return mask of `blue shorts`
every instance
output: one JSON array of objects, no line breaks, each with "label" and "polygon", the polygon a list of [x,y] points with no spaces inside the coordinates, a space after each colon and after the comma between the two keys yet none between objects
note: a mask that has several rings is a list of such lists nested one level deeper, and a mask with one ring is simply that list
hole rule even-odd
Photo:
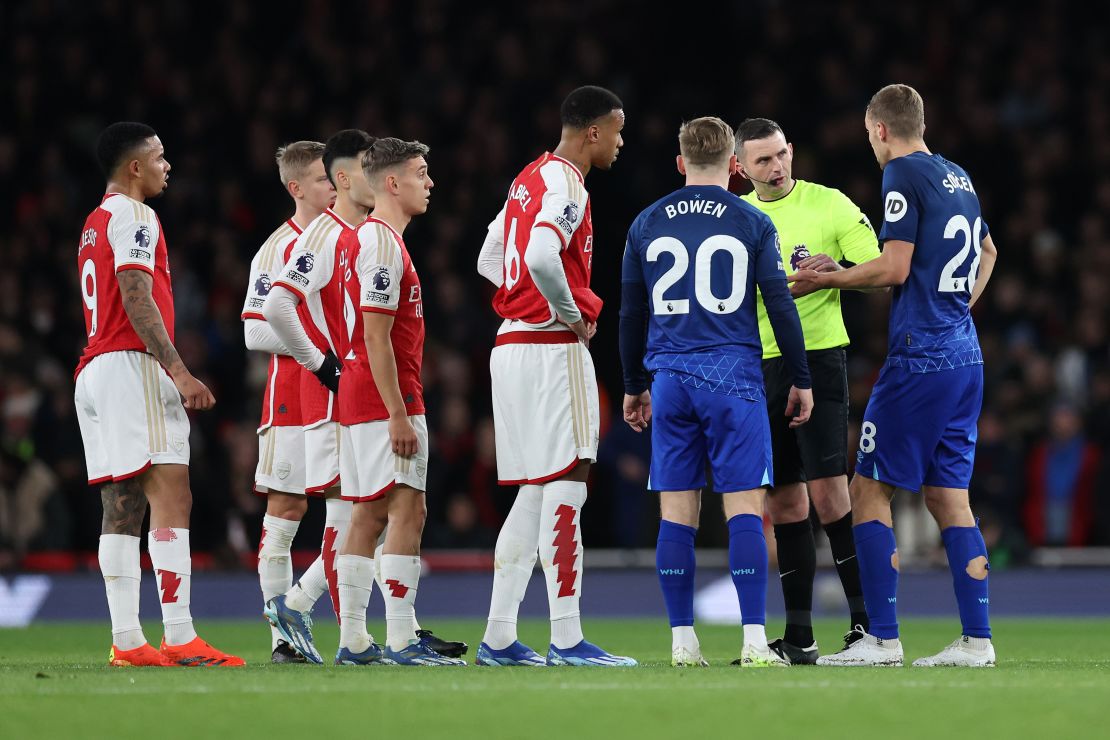
[{"label": "blue shorts", "polygon": [[658,371],[652,383],[652,453],[648,489],[660,491],[681,491],[705,488],[707,461],[712,474],[714,490],[723,493],[742,491],[773,485],[770,431],[765,402],[701,390],[683,383],[680,378],[666,371]]},{"label": "blue shorts", "polygon": [[894,367],[884,364],[865,411],[857,459],[856,474],[913,491],[920,491],[922,485],[962,489],[969,488],[973,468],[978,419],[983,399],[983,365],[974,365],[931,373],[913,373],[903,367]]}]

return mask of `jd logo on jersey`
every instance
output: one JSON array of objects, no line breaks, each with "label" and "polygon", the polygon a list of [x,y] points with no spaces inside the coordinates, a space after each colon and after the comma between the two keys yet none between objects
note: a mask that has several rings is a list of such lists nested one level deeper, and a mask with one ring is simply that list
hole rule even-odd
[{"label": "jd logo on jersey", "polygon": [[376,290],[383,291],[387,289],[391,283],[388,269],[384,266],[378,267],[373,276],[372,282]]},{"label": "jd logo on jersey", "polygon": [[308,273],[313,269],[314,261],[313,255],[307,253],[301,255],[296,261],[296,266],[299,271],[303,273]]},{"label": "jd logo on jersey", "polygon": [[139,227],[134,236],[135,243],[143,248],[149,248],[150,240],[150,233],[149,229],[145,224]]},{"label": "jd logo on jersey", "polygon": [[898,191],[891,191],[887,196],[885,204],[885,217],[886,221],[891,223],[899,221],[906,215],[907,209],[907,202],[904,196]]}]

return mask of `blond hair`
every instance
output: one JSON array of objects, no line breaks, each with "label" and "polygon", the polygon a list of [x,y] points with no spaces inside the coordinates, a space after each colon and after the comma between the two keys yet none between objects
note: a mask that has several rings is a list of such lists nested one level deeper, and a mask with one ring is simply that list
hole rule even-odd
[{"label": "blond hair", "polygon": [[316,160],[322,159],[325,147],[323,143],[312,141],[298,141],[278,148],[275,156],[282,184],[287,186],[290,181],[298,180],[305,175],[308,167]]},{"label": "blond hair", "polygon": [[682,124],[678,136],[681,155],[688,166],[703,167],[724,164],[734,152],[735,140],[733,129],[719,117],[710,117],[697,118]]},{"label": "blond hair", "polygon": [[874,94],[865,110],[872,121],[884,123],[892,136],[903,139],[917,139],[923,137],[925,128],[923,99],[915,89],[905,84],[892,84],[884,87]]}]

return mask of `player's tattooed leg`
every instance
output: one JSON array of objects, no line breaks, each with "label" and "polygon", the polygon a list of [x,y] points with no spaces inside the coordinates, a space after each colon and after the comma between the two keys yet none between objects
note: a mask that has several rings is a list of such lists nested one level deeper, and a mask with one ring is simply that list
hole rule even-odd
[{"label": "player's tattooed leg", "polygon": [[102,534],[117,534],[137,537],[141,536],[141,529],[147,506],[147,500],[137,479],[133,478],[112,483],[104,484],[101,489],[101,494],[103,509]]}]

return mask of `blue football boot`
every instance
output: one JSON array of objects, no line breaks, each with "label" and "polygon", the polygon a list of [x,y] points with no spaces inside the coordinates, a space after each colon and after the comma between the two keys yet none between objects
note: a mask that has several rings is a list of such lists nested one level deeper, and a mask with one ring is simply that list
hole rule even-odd
[{"label": "blue football boot", "polygon": [[313,643],[313,638],[311,630],[313,622],[310,614],[306,612],[299,612],[286,607],[286,599],[284,595],[280,595],[267,602],[264,612],[265,617],[279,632],[286,641],[310,663],[322,664],[323,660]]},{"label": "blue football boot", "polygon": [[475,661],[475,665],[486,666],[513,666],[546,667],[547,663],[544,658],[529,647],[515,640],[511,645],[503,649],[497,650],[489,647],[486,643],[482,642],[478,649]]},{"label": "blue football boot", "polygon": [[394,663],[385,657],[383,646],[377,643],[372,643],[365,651],[358,653],[352,653],[348,648],[342,647],[338,649],[334,662],[335,665],[369,665],[373,664],[386,665]]},{"label": "blue football boot", "polygon": [[426,638],[422,638],[399,650],[393,650],[387,645],[384,649],[384,658],[398,665],[411,666],[464,666],[466,662],[460,659],[451,658],[438,653],[430,647]]},{"label": "blue football boot", "polygon": [[572,648],[560,649],[551,644],[547,657],[547,665],[552,666],[582,666],[605,667],[628,667],[637,666],[638,662],[634,658],[612,655],[584,639]]}]

